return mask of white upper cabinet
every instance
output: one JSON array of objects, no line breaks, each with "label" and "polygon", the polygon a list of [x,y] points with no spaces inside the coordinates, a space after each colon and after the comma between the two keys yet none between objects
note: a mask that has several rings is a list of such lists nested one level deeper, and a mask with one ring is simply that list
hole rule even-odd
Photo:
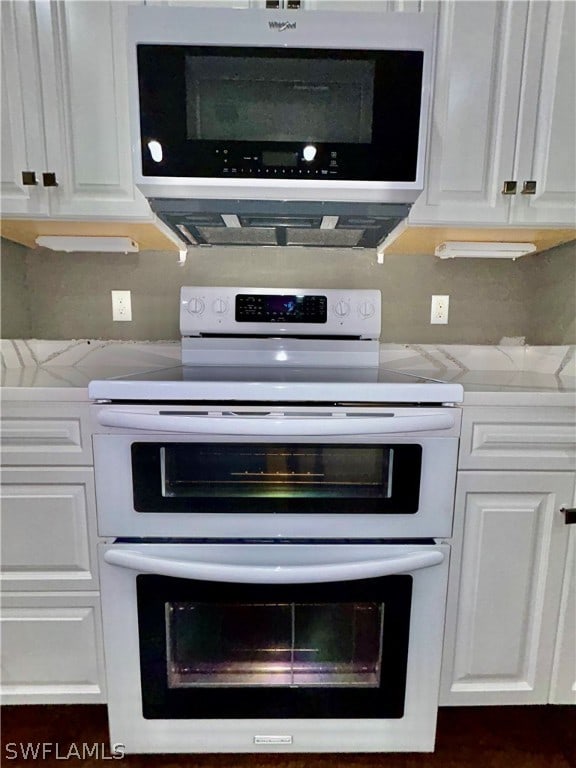
[{"label": "white upper cabinet", "polygon": [[[41,93],[38,85],[40,76],[34,9],[29,3],[16,2],[12,3],[2,2],[0,6],[1,60],[1,144],[0,185],[2,213],[9,215],[26,212],[39,216],[48,214],[48,198],[39,192],[33,180],[38,182],[45,156]],[[19,52],[27,52],[27,67],[20,66]]]},{"label": "white upper cabinet", "polygon": [[[440,3],[433,114],[428,152],[428,170],[425,190],[412,209],[410,221],[417,224],[425,223],[559,225],[574,225],[574,207],[576,203],[576,178],[574,149],[575,123],[574,56],[575,4],[567,0],[537,0],[509,2],[446,0]],[[516,182],[516,194],[503,194],[505,182]]]},{"label": "white upper cabinet", "polygon": [[[151,215],[146,201],[133,185],[128,117],[127,56],[125,37],[127,2],[99,1],[16,0],[2,3],[3,82],[2,98],[8,109],[3,115],[2,213],[33,217],[39,215],[68,218],[147,218]],[[27,186],[22,183],[22,171],[35,172],[37,186]],[[11,159],[5,165],[4,150]]]},{"label": "white upper cabinet", "polygon": [[[515,173],[519,195],[512,199],[511,222],[521,224],[540,224],[576,223],[576,3],[572,0],[561,2],[532,2],[529,8],[524,71],[524,85],[520,105]],[[536,181],[536,187],[533,194],[521,194],[526,181]]]}]

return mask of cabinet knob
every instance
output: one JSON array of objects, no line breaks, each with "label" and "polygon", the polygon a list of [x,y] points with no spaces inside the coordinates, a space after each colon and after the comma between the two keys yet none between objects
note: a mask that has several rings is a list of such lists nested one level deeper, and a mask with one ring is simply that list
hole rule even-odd
[{"label": "cabinet knob", "polygon": [[537,182],[534,179],[529,181],[524,181],[522,189],[520,194],[527,195],[535,195],[536,193]]},{"label": "cabinet knob", "polygon": [[517,191],[517,182],[513,180],[504,181],[502,192],[503,195],[515,195]]},{"label": "cabinet knob", "polygon": [[37,185],[38,183],[35,171],[22,171],[22,185]]},{"label": "cabinet knob", "polygon": [[43,185],[45,187],[55,187],[59,185],[56,178],[56,174],[52,172],[42,173]]},{"label": "cabinet knob", "polygon": [[560,512],[564,515],[565,519],[565,524],[576,524],[576,508],[571,508],[561,507]]}]

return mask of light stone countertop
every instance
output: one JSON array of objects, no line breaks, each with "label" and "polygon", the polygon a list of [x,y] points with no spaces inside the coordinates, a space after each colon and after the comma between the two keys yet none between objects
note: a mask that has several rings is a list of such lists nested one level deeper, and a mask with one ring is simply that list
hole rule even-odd
[{"label": "light stone countertop", "polygon": [[[576,346],[557,346],[551,347],[385,344],[381,346],[380,363],[385,368],[462,384],[465,391],[465,404],[472,405],[576,406]],[[134,342],[83,340],[57,341],[29,340],[2,340],[0,344],[1,397],[5,401],[50,401],[55,402],[88,401],[87,387],[90,380],[119,376],[178,365],[180,361],[180,342]]]}]

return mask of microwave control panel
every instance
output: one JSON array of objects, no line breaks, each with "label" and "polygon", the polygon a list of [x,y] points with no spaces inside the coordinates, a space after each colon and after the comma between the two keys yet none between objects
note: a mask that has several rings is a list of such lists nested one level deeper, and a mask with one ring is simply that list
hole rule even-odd
[{"label": "microwave control panel", "polygon": [[251,151],[231,146],[222,146],[213,150],[213,162],[212,173],[226,177],[291,178],[339,177],[340,173],[338,150],[319,145],[308,144],[297,150],[259,150]]},{"label": "microwave control panel", "polygon": [[312,289],[201,287],[181,287],[180,329],[183,336],[197,336],[205,334],[227,334],[349,336],[363,338],[378,338],[380,334],[381,312],[381,294],[378,290],[344,289]]}]

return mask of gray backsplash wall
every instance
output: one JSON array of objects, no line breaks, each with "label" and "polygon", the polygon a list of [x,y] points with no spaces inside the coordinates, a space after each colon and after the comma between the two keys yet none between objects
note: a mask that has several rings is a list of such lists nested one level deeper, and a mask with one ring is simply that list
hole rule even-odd
[{"label": "gray backsplash wall", "polygon": [[[164,251],[125,255],[56,253],[45,249],[31,250],[2,240],[2,337],[7,338],[33,338],[54,339],[91,338],[168,340],[178,338],[178,298],[181,285],[224,285],[288,287],[340,287],[381,289],[383,297],[382,340],[386,342],[493,344],[505,337],[525,337],[528,344],[576,344],[576,243],[569,244],[535,256],[525,257],[515,262],[484,259],[441,260],[429,255],[386,256],[384,265],[377,264],[373,252],[274,248],[201,249],[190,252],[186,266],[178,266],[175,255]],[[133,323],[111,322],[111,289],[131,290]],[[429,325],[430,294],[450,294],[450,317],[448,326]]]},{"label": "gray backsplash wall", "polygon": [[530,328],[530,344],[574,344],[576,339],[576,246],[572,244],[531,258],[530,268],[528,272],[529,290],[533,312]]},{"label": "gray backsplash wall", "polygon": [[0,265],[1,289],[1,332],[2,338],[27,338],[33,336],[30,320],[28,291],[26,281],[26,274],[27,266],[26,257],[28,250],[23,246],[2,239],[2,245]]}]

